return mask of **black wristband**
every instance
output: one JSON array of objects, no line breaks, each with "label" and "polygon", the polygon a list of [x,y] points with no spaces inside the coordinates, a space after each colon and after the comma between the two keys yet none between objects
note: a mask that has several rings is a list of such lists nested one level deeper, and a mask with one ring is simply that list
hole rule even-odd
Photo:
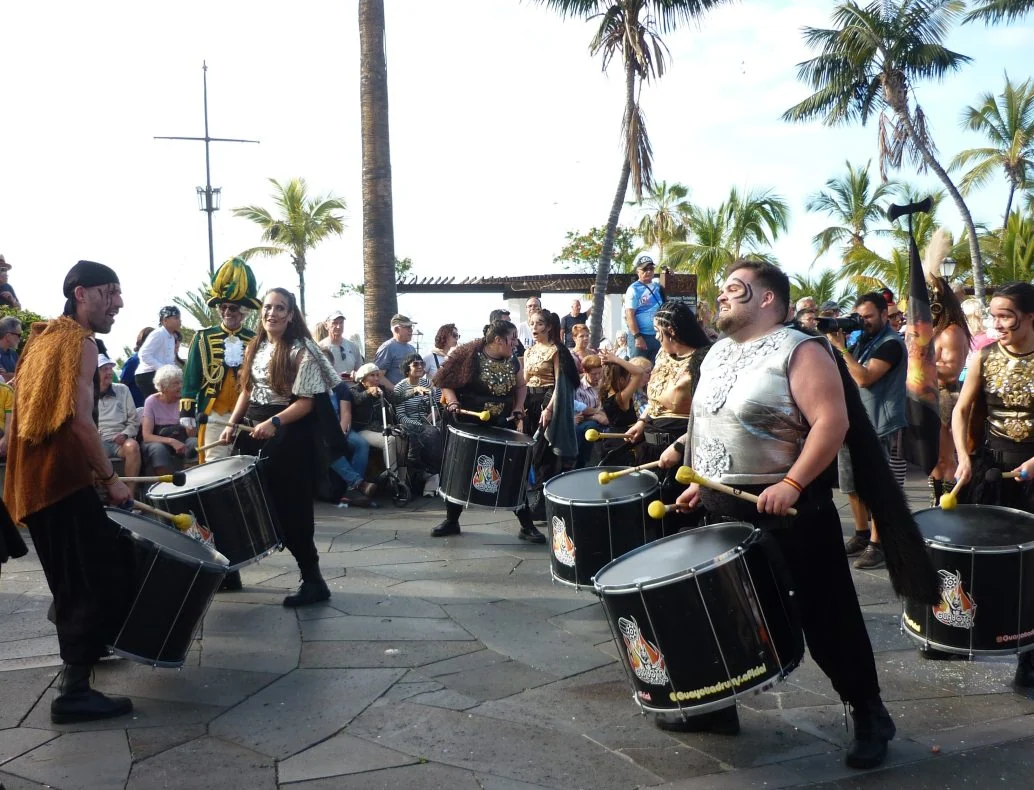
[{"label": "black wristband", "polygon": [[685,456],[686,447],[684,444],[677,440],[673,445],[676,451],[681,455]]},{"label": "black wristband", "polygon": [[638,339],[644,337],[644,336],[642,333],[638,332],[634,334],[634,339]]}]

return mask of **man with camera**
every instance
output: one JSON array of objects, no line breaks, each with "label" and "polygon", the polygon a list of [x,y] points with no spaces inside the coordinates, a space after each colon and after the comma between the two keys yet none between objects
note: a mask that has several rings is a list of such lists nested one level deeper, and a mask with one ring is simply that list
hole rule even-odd
[{"label": "man with camera", "polygon": [[[832,345],[840,351],[846,363],[849,373],[859,388],[863,404],[883,447],[888,463],[892,456],[899,455],[902,430],[906,427],[906,382],[907,362],[904,340],[889,324],[887,303],[881,293],[866,293],[857,299],[854,313],[846,318],[834,319],[819,318],[818,328],[828,336]],[[850,456],[846,447],[840,450],[838,461],[841,491],[848,495],[855,525],[855,534],[844,544],[848,556],[862,555],[853,563],[856,569],[870,569],[882,567],[885,561],[874,521],[870,532],[868,509],[856,493]],[[861,330],[857,342],[849,346],[845,342],[845,333]]]}]

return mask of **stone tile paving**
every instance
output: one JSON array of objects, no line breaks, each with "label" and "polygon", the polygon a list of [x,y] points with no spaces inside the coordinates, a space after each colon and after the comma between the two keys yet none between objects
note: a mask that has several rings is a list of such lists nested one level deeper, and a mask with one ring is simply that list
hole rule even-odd
[{"label": "stone tile paving", "polygon": [[[244,569],[245,590],[216,597],[182,671],[157,670],[127,661],[103,661],[94,675],[98,689],[133,696],[137,710],[127,718],[65,727],[49,723],[49,708],[60,663],[53,626],[44,618],[50,597],[33,555],[5,566],[0,582],[0,785],[6,790],[29,788],[277,788],[540,790],[544,788],[856,788],[1029,787],[1034,750],[1034,697],[1010,689],[1014,658],[925,663],[898,625],[899,608],[883,571],[853,572],[875,651],[885,698],[900,728],[886,767],[863,775],[849,770],[841,762],[850,734],[844,727],[844,711],[824,676],[809,659],[772,691],[742,699],[740,737],[664,733],[638,712],[596,597],[551,584],[547,549],[516,540],[517,524],[509,513],[468,512],[462,536],[436,541],[427,533],[441,517],[441,503],[423,499],[404,509],[345,510],[318,505],[318,546],[333,597],[329,603],[296,612],[281,608],[281,598],[297,581],[297,567],[286,552]],[[916,507],[925,505],[925,484],[916,477],[907,487]],[[844,533],[850,529],[848,508],[841,498]]]}]

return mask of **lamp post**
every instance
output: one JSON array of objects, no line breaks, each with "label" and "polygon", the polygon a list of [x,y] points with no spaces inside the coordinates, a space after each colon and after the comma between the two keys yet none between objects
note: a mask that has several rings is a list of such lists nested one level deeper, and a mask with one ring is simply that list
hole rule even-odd
[{"label": "lamp post", "polygon": [[941,263],[941,271],[942,275],[945,279],[950,280],[955,272],[957,265],[956,260],[951,257],[945,257]]}]

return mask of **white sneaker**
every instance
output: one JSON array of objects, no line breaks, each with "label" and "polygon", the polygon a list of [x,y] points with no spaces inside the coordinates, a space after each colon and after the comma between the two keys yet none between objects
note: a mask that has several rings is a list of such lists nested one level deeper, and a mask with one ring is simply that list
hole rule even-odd
[{"label": "white sneaker", "polygon": [[439,475],[435,474],[427,479],[424,485],[423,492],[423,496],[430,498],[436,496],[439,483]]}]

